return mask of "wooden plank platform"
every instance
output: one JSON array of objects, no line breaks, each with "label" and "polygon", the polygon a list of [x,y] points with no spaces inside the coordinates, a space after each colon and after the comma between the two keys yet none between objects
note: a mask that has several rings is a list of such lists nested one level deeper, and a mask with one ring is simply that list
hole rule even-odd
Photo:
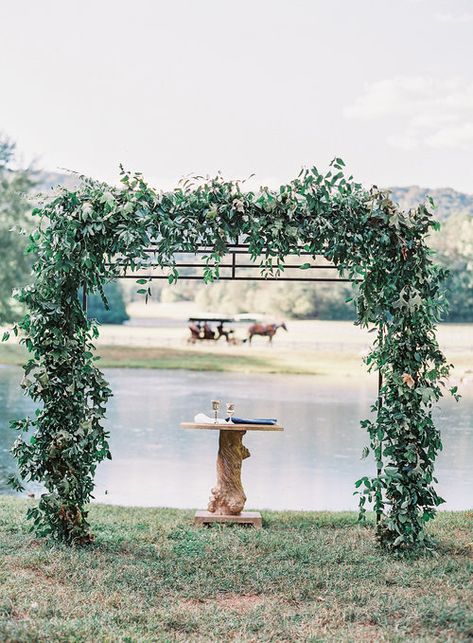
[{"label": "wooden plank platform", "polygon": [[237,515],[217,515],[207,511],[196,511],[194,519],[194,525],[199,526],[203,526],[207,524],[220,523],[248,524],[252,525],[257,529],[262,529],[262,518],[260,512],[243,512]]},{"label": "wooden plank platform", "polygon": [[249,424],[221,423],[205,423],[181,422],[180,427],[186,429],[206,429],[213,430],[248,431],[254,430],[259,431],[284,431],[284,427],[280,425]]}]

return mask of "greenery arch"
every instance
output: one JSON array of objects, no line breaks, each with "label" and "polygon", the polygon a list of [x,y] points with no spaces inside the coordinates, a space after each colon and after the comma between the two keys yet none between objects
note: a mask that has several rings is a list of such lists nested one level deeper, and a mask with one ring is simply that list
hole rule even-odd
[{"label": "greenery arch", "polygon": [[[122,173],[118,189],[86,178],[77,191],[62,190],[32,213],[39,218],[39,225],[31,236],[28,251],[35,254],[34,283],[15,294],[29,311],[13,330],[30,352],[22,385],[31,398],[41,403],[36,416],[11,423],[20,434],[12,449],[18,463],[19,477],[12,477],[11,484],[21,490],[23,480],[40,481],[46,489],[37,506],[27,512],[38,535],[49,534],[66,542],[85,542],[92,537],[86,507],[93,490],[96,465],[110,455],[103,420],[111,391],[95,361],[93,342],[98,335],[97,326],[87,320],[78,297],[80,286],[103,295],[102,284],[118,276],[123,268],[112,261],[118,256],[134,271],[147,262],[144,250],[153,239],[156,244],[156,263],[169,266],[169,282],[173,283],[180,277],[173,261],[175,251],[192,252],[198,246],[210,247],[204,272],[206,282],[218,278],[220,261],[228,244],[244,239],[255,262],[261,257],[261,273],[280,274],[284,257],[303,250],[328,258],[348,277],[361,280],[353,293],[358,325],[377,327],[378,333],[366,362],[370,369],[378,369],[384,379],[380,394],[373,406],[377,417],[363,421],[377,465],[377,475],[357,481],[362,519],[368,501],[381,516],[376,532],[382,544],[391,549],[426,544],[425,523],[433,517],[441,501],[433,487],[433,467],[442,439],[432,420],[432,406],[442,395],[450,367],[436,342],[435,327],[446,305],[440,288],[445,272],[433,263],[425,240],[431,228],[438,228],[425,204],[408,212],[401,212],[386,193],[374,187],[368,191],[345,175],[341,159],[335,159],[325,175],[314,168],[303,170],[296,179],[274,191],[263,187],[258,193],[244,191],[241,183],[220,178],[186,180],[171,192],[160,193],[149,187],[140,174]],[[146,280],[140,279],[140,292],[147,294]]]}]

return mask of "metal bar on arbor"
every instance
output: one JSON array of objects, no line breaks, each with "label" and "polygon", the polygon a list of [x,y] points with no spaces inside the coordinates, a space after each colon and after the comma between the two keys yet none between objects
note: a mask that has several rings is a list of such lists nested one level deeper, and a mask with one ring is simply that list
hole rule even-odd
[{"label": "metal bar on arbor", "polygon": [[[217,276],[215,281],[225,281],[229,280],[242,281],[281,281],[341,283],[357,283],[363,281],[359,279],[353,279],[341,277],[334,278],[330,277],[321,278],[304,276],[300,277],[290,272],[302,268],[309,271],[318,270],[340,270],[334,263],[324,264],[306,262],[293,264],[281,263],[273,268],[282,271],[287,270],[284,276],[271,274],[267,276],[255,275],[244,273],[249,269],[260,270],[264,262],[260,263],[257,258],[251,262],[238,263],[237,256],[244,256],[253,258],[248,244],[237,243],[227,245],[222,255],[223,263],[212,262],[209,267],[218,267],[218,269],[231,269],[231,275]],[[144,270],[149,271],[153,269],[202,269],[210,265],[198,260],[198,256],[212,254],[214,249],[204,245],[188,249],[182,248],[174,252],[175,263],[158,264],[151,261],[148,265],[140,266],[134,266],[137,272],[132,275],[123,274],[120,278],[131,279],[143,277],[138,271]],[[295,258],[310,257],[314,260],[319,257],[326,261],[323,255],[314,253],[300,246],[287,256]],[[149,246],[143,251],[148,254],[156,254],[159,248],[159,243],[151,241]],[[204,278],[200,273],[190,275],[180,275],[180,279],[193,280],[200,280]],[[148,280],[168,280],[168,275],[145,275]],[[119,256],[113,265],[127,269],[130,265],[122,260]],[[195,261],[185,256],[179,262],[178,255],[194,255]],[[263,253],[259,256],[263,259],[273,259],[277,257],[271,255],[267,256]]]},{"label": "metal bar on arbor", "polygon": [[[316,278],[284,277],[272,276],[274,277],[251,276],[227,276],[220,276],[214,279],[215,282],[220,281],[232,280],[239,281],[264,281],[309,282],[325,282],[330,283],[334,282],[355,283],[360,283],[362,279],[336,278]],[[123,275],[116,277],[120,279],[135,279],[144,278],[150,280],[168,280],[168,275],[156,275],[150,276],[137,273],[133,275]],[[180,280],[197,280],[202,281],[203,277],[200,275],[180,275]]]},{"label": "metal bar on arbor", "polygon": [[84,284],[82,288],[82,306],[83,310],[87,315],[87,287],[85,283]]},{"label": "metal bar on arbor", "polygon": [[[381,392],[383,384],[383,378],[382,373],[380,368],[378,371],[378,415],[383,405],[383,401]],[[379,524],[382,514],[381,510],[378,508],[376,512],[376,523]],[[378,482],[382,474],[382,469],[377,465],[377,474]],[[380,327],[379,332],[379,336],[382,340],[383,336],[383,329],[384,328]],[[382,441],[381,443],[381,454],[382,452]]]},{"label": "metal bar on arbor", "polygon": [[[174,254],[205,254],[213,252],[213,248],[205,246],[191,249],[182,249],[176,250]],[[234,245],[230,244],[226,246],[227,253],[244,254],[249,255],[249,245],[239,244]],[[321,256],[323,255],[318,255],[304,249],[305,248],[301,248],[291,253],[291,256]],[[151,245],[144,249],[143,251],[147,253],[156,253],[158,246],[153,247],[152,243]]]},{"label": "metal bar on arbor", "polygon": [[[330,277],[321,278],[304,276],[296,276],[292,271],[302,268],[309,271],[318,270],[337,270],[341,269],[332,263],[324,264],[306,262],[293,264],[281,263],[274,268],[282,271],[287,270],[286,274],[262,276],[244,273],[249,269],[259,270],[262,266],[255,257],[255,262],[248,262],[238,263],[237,256],[250,257],[249,244],[229,244],[222,255],[223,263],[212,262],[209,266],[232,270],[230,275],[216,277],[215,281],[225,281],[229,280],[242,281],[282,281],[340,283],[357,283],[363,281],[359,279],[353,279],[341,277],[334,278]],[[201,269],[210,264],[204,264],[196,258],[210,253],[214,250],[206,245],[190,249],[180,249],[174,252],[175,263],[158,264],[151,261],[148,265],[136,266],[137,272],[132,275],[123,274],[121,278],[130,279],[142,277],[139,270],[166,269]],[[313,253],[303,248],[297,248],[288,257],[299,258],[303,256],[315,259],[319,257],[325,259],[323,255]],[[168,280],[168,275],[145,275],[148,280]],[[203,275],[180,275],[180,279],[195,280],[201,280]],[[118,257],[114,265],[126,269],[129,265]],[[151,241],[151,247],[146,248],[145,252],[149,254],[156,253],[158,246],[154,249]],[[179,262],[178,255],[195,255],[195,260],[190,260],[185,256]],[[271,259],[275,257],[261,255],[262,258]]]},{"label": "metal bar on arbor", "polygon": [[[219,263],[218,268],[234,268],[236,269],[243,268],[250,269],[248,268],[259,269],[259,265],[254,263],[252,264],[245,264],[237,263],[232,261],[232,263]],[[304,270],[308,269],[329,270],[337,270],[337,266],[331,265],[308,265]],[[176,263],[176,267],[183,268],[201,268],[205,265],[201,263]],[[148,264],[143,266],[143,269],[151,267],[157,267],[162,268],[171,267],[171,264],[157,265],[159,264]],[[299,269],[300,265],[280,264],[280,268],[291,269]],[[130,264],[117,262],[112,265],[117,265],[125,267]]]}]

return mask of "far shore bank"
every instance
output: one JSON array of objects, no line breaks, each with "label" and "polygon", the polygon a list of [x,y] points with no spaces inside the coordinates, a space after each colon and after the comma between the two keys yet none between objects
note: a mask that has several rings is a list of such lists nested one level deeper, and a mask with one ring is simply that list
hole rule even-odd
[{"label": "far shore bank", "polygon": [[[100,366],[104,368],[139,368],[226,372],[295,374],[350,378],[367,377],[367,371],[362,359],[368,354],[374,335],[366,330],[355,327],[351,322],[308,320],[304,321],[292,320],[288,322],[288,332],[279,331],[271,346],[266,338],[256,337],[251,346],[247,343],[229,345],[224,341],[189,344],[186,319],[160,319],[150,325],[149,320],[138,318],[131,320],[130,324],[119,326],[105,325],[100,327],[100,335],[96,343]],[[439,343],[447,358],[454,366],[452,377],[455,383],[473,379],[473,324],[441,324],[438,331]],[[7,343],[0,343],[0,364],[22,365],[26,360],[26,350],[12,337]],[[237,337],[244,339],[245,326],[236,328]]]}]

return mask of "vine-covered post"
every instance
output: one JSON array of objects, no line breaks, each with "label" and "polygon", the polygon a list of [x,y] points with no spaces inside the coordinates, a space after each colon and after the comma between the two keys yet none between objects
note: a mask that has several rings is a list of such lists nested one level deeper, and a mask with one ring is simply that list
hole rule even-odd
[{"label": "vine-covered post", "polygon": [[[383,378],[381,369],[378,364],[378,408],[377,412],[380,413],[383,404],[382,395]],[[380,522],[382,515],[382,510],[380,505],[378,504],[376,511],[376,522],[378,526]],[[382,463],[378,461],[377,464],[377,474],[378,482],[380,481],[382,474]],[[382,325],[379,329],[378,334],[379,342],[382,343],[383,335]],[[382,450],[383,444],[381,439],[380,444],[380,457],[382,460]]]}]

